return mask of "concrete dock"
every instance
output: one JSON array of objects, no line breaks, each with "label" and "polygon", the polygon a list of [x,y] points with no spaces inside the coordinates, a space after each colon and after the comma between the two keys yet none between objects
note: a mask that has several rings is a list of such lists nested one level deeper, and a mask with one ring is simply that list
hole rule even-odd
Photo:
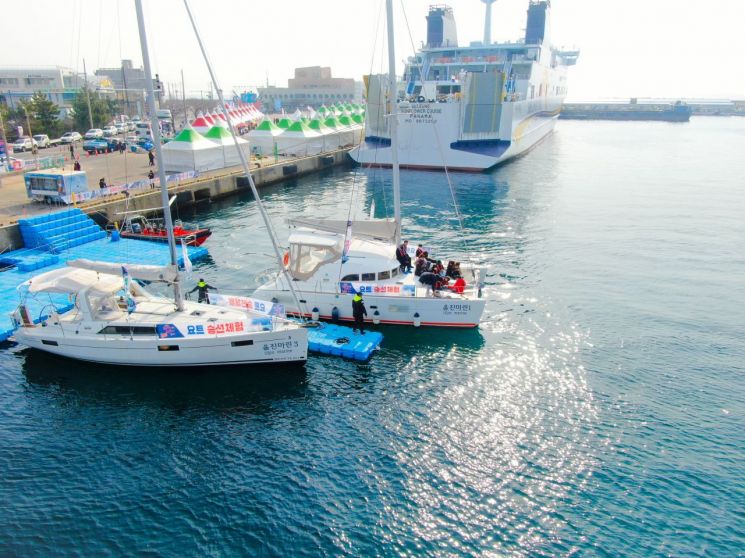
[{"label": "concrete dock", "polygon": [[[60,206],[31,201],[27,199],[23,171],[0,176],[0,252],[24,247],[18,224],[18,219],[59,211]],[[247,190],[249,186],[241,167],[231,167],[201,174],[197,177],[170,185],[168,190],[177,197],[176,204],[182,206],[233,195]],[[275,163],[274,158],[252,159],[252,175],[257,187],[278,182],[338,165],[348,164],[347,147],[338,150],[301,158],[279,157]],[[147,155],[128,152],[124,154],[114,153],[92,156],[80,155],[82,169],[88,173],[89,187],[94,187],[102,176],[111,184],[120,184],[143,179],[149,171]],[[146,213],[160,210],[161,202],[159,189],[130,190],[128,197],[121,193],[76,204],[85,213],[97,215],[97,219],[117,220],[127,204],[129,209]],[[68,168],[73,167],[68,148],[57,147],[40,153],[40,157],[56,155],[67,157]]]}]

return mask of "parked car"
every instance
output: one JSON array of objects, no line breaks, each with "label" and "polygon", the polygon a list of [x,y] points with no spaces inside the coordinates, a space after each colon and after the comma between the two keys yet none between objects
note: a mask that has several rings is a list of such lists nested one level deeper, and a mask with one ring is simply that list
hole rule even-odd
[{"label": "parked car", "polygon": [[26,136],[22,136],[12,143],[11,146],[14,152],[22,152],[26,150],[31,150],[38,143],[33,138]]},{"label": "parked car", "polygon": [[107,140],[102,138],[93,138],[87,139],[83,142],[83,150],[89,153],[105,153],[109,151],[109,144]]},{"label": "parked car", "polygon": [[33,136],[33,140],[35,140],[39,148],[46,148],[50,146],[50,140],[47,134],[38,134]]},{"label": "parked car", "polygon": [[87,131],[84,137],[86,139],[94,139],[103,138],[104,136],[103,130],[94,128]]},{"label": "parked car", "polygon": [[124,133],[128,130],[128,125],[124,122],[119,122],[115,124],[115,129],[116,127],[117,134]]},{"label": "parked car", "polygon": [[83,140],[81,134],[75,131],[71,131],[64,134],[61,138],[61,143],[66,144],[73,143]]},{"label": "parked car", "polygon": [[134,131],[136,127],[136,126],[135,122],[131,121],[127,122],[127,124],[126,122],[128,131]]},{"label": "parked car", "polygon": [[117,130],[115,126],[111,125],[113,126],[106,126],[103,130],[103,136],[106,137],[111,137],[117,134]]}]

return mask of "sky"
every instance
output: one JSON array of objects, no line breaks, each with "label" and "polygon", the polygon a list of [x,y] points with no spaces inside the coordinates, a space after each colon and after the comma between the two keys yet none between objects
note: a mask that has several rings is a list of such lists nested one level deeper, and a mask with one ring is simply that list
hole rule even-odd
[{"label": "sky", "polygon": [[[581,49],[578,65],[570,69],[568,100],[582,100],[637,97],[670,98],[745,98],[745,32],[745,0],[622,0],[552,0],[551,21],[553,44]],[[362,74],[387,71],[383,0],[318,0],[310,3],[297,0],[189,0],[223,90],[240,90],[243,86],[286,85],[296,66],[331,66],[334,76],[361,79]],[[116,67],[123,58],[142,64],[133,0],[35,0],[12,5],[13,20],[25,23],[11,26],[5,18],[2,35],[6,48],[0,49],[0,67],[67,66],[81,71],[84,58],[89,75],[98,67]],[[209,77],[181,0],[143,0],[153,68],[165,83],[180,88],[180,71],[184,71],[187,95],[198,96],[209,88]],[[430,4],[445,3],[453,7],[460,45],[483,39],[484,5],[480,0],[394,0],[397,71],[401,75],[404,61],[426,38],[426,13]],[[514,40],[523,35],[528,0],[497,0],[493,7],[492,40]],[[32,48],[10,48],[27,43]]]}]

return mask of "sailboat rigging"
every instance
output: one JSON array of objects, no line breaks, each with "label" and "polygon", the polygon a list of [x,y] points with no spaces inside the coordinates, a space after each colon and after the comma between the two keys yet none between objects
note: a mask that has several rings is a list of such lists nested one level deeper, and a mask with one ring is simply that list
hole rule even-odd
[{"label": "sailboat rigging", "polygon": [[[325,319],[353,320],[351,298],[359,292],[365,295],[367,307],[372,311],[368,319],[374,323],[465,328],[478,326],[486,302],[482,295],[483,270],[470,263],[463,265],[450,259],[448,266],[454,284],[438,289],[446,281],[445,277],[428,273],[433,286],[424,283],[424,274],[410,273],[395,256],[401,245],[401,218],[400,177],[398,155],[398,111],[396,93],[395,59],[392,0],[386,0],[386,14],[388,26],[388,92],[389,108],[386,120],[390,132],[393,182],[394,219],[349,220],[345,221],[304,218],[290,219],[290,226],[294,229],[289,238],[289,256],[282,271],[257,289],[256,294],[286,304],[288,313],[307,316],[316,314]],[[311,312],[294,303],[290,294],[295,291]]]},{"label": "sailboat rigging", "polygon": [[[81,360],[110,364],[142,366],[197,366],[280,363],[304,363],[307,358],[307,331],[301,325],[278,316],[278,305],[261,305],[262,310],[226,308],[185,301],[182,293],[172,218],[170,213],[166,178],[163,166],[159,164],[162,203],[169,247],[170,266],[133,265],[82,260],[69,261],[67,267],[40,274],[20,285],[24,297],[13,317],[17,327],[15,340],[24,345],[55,354]],[[153,85],[141,0],[135,0],[148,96],[148,103],[158,161],[162,161],[160,132],[157,123]],[[43,295],[65,295],[74,303],[69,307],[54,310],[38,325],[29,316],[28,300]],[[162,282],[173,288],[173,300],[151,294],[137,281]]]}]

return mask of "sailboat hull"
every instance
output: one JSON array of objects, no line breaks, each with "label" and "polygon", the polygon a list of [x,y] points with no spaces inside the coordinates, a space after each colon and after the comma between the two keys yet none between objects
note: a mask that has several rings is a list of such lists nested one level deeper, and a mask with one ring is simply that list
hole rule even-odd
[{"label": "sailboat hull", "polygon": [[[424,297],[380,296],[365,294],[364,299],[368,314],[365,320],[366,324],[376,322],[389,325],[422,326],[456,328],[473,328],[478,326],[486,303],[485,299]],[[352,312],[352,294],[314,292],[298,290],[297,294],[304,308],[297,308],[289,290],[275,290],[267,285],[259,289],[260,296],[275,298],[284,305],[288,314],[312,317],[314,307],[318,310],[319,318],[324,320],[355,321]]]},{"label": "sailboat hull", "polygon": [[307,359],[307,331],[303,329],[269,332],[256,332],[243,336],[232,336],[228,339],[215,338],[197,339],[186,338],[170,339],[107,336],[105,340],[83,335],[74,336],[71,331],[61,335],[55,326],[44,327],[22,328],[17,331],[15,337],[16,341],[31,348],[57,355],[84,361],[114,365],[145,367],[167,367],[270,364],[304,364]]}]

